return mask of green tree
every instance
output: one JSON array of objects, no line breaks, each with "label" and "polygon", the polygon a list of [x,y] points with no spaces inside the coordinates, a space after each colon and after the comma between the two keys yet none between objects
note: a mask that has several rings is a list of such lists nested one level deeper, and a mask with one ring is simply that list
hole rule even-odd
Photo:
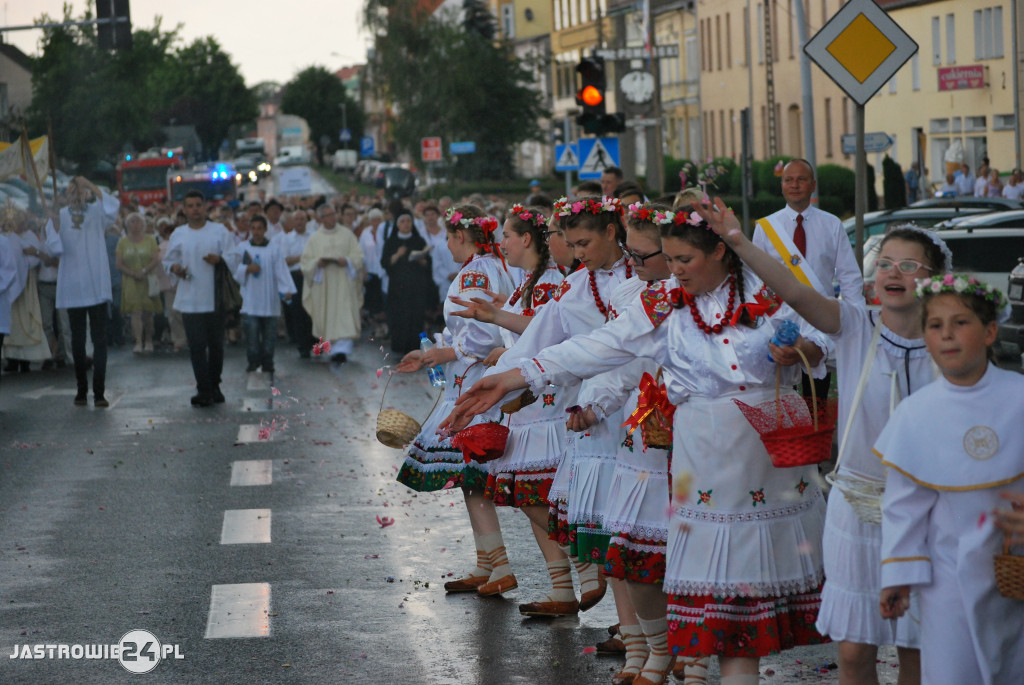
[{"label": "green tree", "polygon": [[[302,117],[310,127],[311,138],[318,148],[322,160],[326,160],[327,154],[339,146],[339,133],[344,122],[352,132],[353,139],[359,139],[364,129],[364,117],[362,107],[348,96],[345,86],[333,73],[321,66],[310,66],[300,72],[283,87],[281,105],[283,112]],[[329,140],[329,144],[325,149],[320,146],[321,139]]]},{"label": "green tree", "polygon": [[156,114],[163,124],[194,125],[203,145],[205,154],[212,157],[225,139],[232,124],[241,123],[254,119],[259,114],[255,97],[247,87],[237,68],[212,36],[195,39],[190,45],[174,51],[167,62],[154,76],[159,89],[160,104]]},{"label": "green tree", "polygon": [[475,141],[477,153],[459,158],[456,168],[463,178],[508,178],[512,173],[514,145],[524,141],[542,139],[538,121],[545,115],[541,93],[535,89],[531,72],[523,61],[517,58],[508,44],[497,44],[456,21],[434,17],[424,12],[414,0],[367,0],[363,21],[374,34],[375,47],[371,71],[374,81],[371,85],[392,104],[395,112],[394,135],[397,146],[417,158],[420,138],[439,135],[446,144],[456,141]]}]

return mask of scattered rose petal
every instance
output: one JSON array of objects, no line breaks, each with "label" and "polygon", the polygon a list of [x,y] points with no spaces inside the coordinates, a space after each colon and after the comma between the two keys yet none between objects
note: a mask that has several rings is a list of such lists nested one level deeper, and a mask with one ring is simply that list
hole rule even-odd
[{"label": "scattered rose petal", "polygon": [[987,520],[987,516],[986,512],[982,512],[977,523],[977,525],[979,528],[983,526]]},{"label": "scattered rose petal", "polygon": [[595,653],[598,649],[594,646],[590,646],[583,648],[582,653],[584,654],[588,654]]},{"label": "scattered rose petal", "polygon": [[385,516],[386,517],[382,517],[378,515],[376,518],[377,521],[382,528],[387,527],[392,525],[396,522],[393,518]]},{"label": "scattered rose petal", "polygon": [[273,396],[277,396],[281,395],[281,394],[280,390],[275,387],[271,387],[271,392]]}]

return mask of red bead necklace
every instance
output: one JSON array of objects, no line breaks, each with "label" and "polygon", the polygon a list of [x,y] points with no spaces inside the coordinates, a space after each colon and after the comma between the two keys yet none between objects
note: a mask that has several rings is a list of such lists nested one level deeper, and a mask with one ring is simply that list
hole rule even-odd
[{"label": "red bead necklace", "polygon": [[[607,321],[609,316],[609,312],[608,307],[601,299],[597,285],[595,271],[590,271],[589,276],[590,286],[597,308]],[[632,274],[631,266],[627,263],[626,267],[625,278],[627,279],[631,278]]]},{"label": "red bead necklace", "polygon": [[721,333],[724,328],[730,325],[735,303],[736,290],[735,279],[735,274],[731,273],[728,278],[729,284],[729,293],[727,303],[727,307],[720,323],[710,326],[705,322],[697,307],[695,298],[690,300],[689,305],[692,317],[698,328],[708,335]]},{"label": "red bead necklace", "polygon": [[526,272],[524,281],[516,288],[508,302],[508,306],[514,306],[518,301],[522,295],[525,286],[532,276],[532,272]]}]

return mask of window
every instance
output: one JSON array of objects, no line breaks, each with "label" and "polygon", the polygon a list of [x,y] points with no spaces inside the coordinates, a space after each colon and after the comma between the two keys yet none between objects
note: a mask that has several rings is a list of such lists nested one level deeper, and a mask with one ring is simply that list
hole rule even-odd
[{"label": "window", "polygon": [[722,70],[722,45],[721,22],[721,15],[715,15],[715,47],[717,70]]},{"label": "window", "polygon": [[950,120],[947,118],[938,118],[929,120],[929,133],[933,135],[938,134],[948,134],[950,131]]},{"label": "window", "polygon": [[932,39],[933,65],[941,65],[941,32],[940,17],[932,17]]},{"label": "window", "polygon": [[919,56],[919,51],[914,53],[911,59],[912,81],[912,89],[918,92],[921,88],[920,67]]},{"label": "window", "polygon": [[721,143],[720,149],[721,153],[721,156],[726,156],[725,141],[726,134],[725,117],[725,110],[719,110],[719,132]]},{"label": "window", "polygon": [[1015,130],[1015,118],[1014,114],[993,115],[993,130]]},{"label": "window", "polygon": [[955,23],[955,15],[951,13],[946,15],[946,49],[947,55],[946,64],[956,64],[956,58]]},{"label": "window", "polygon": [[731,69],[733,65],[732,56],[731,24],[730,17],[728,11],[725,15],[725,33],[726,55],[726,68]]},{"label": "window", "polygon": [[559,31],[563,28],[561,16],[563,0],[554,0],[553,10],[554,20],[554,27],[555,31]]},{"label": "window", "polygon": [[986,131],[986,116],[969,116],[964,118],[963,130],[966,132]]},{"label": "window", "polygon": [[701,19],[699,23],[700,33],[700,65],[701,71],[707,71],[706,56],[705,46],[707,45],[707,38],[705,28],[705,20]]},{"label": "window", "polygon": [[731,154],[734,158],[737,156],[736,139],[736,126],[734,110],[730,109],[729,112],[729,125],[730,147]]},{"label": "window", "polygon": [[974,23],[975,59],[1003,58],[1004,54],[1002,6],[973,11]]},{"label": "window", "polygon": [[763,64],[765,60],[764,29],[764,23],[763,4],[758,3],[756,7],[756,25],[758,56],[758,63]]},{"label": "window", "polygon": [[749,66],[751,57],[750,44],[750,19],[748,10],[745,6],[743,9],[743,26],[744,60],[744,66]]},{"label": "window", "polygon": [[515,8],[513,4],[505,4],[501,6],[502,33],[503,37],[509,39],[515,38],[515,30],[514,26]]},{"label": "window", "polygon": [[569,8],[569,18],[568,22],[569,26],[575,26],[579,23],[578,10],[578,4],[579,0],[568,0]]},{"label": "window", "polygon": [[795,48],[797,40],[797,28],[796,24],[797,20],[796,13],[793,6],[793,0],[788,0],[787,5],[787,13],[789,17],[789,59],[795,59]]}]

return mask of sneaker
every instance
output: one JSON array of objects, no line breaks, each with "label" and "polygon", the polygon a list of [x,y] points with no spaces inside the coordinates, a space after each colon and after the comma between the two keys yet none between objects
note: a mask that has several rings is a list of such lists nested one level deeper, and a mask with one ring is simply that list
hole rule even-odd
[{"label": "sneaker", "polygon": [[212,402],[220,404],[225,403],[226,399],[222,392],[221,392],[219,388],[215,388],[212,394]]},{"label": "sneaker", "polygon": [[102,396],[98,396],[94,398],[94,407],[101,408],[106,408],[110,406],[110,402]]},{"label": "sneaker", "polygon": [[246,369],[246,373],[250,373],[257,372],[260,368],[258,364],[249,364]]},{"label": "sneaker", "polygon": [[339,364],[343,364],[347,362],[347,355],[343,353],[337,353],[330,356],[331,362]]},{"label": "sneaker", "polygon": [[198,394],[193,396],[190,401],[192,406],[203,407],[209,407],[213,405],[213,398],[208,395]]}]

